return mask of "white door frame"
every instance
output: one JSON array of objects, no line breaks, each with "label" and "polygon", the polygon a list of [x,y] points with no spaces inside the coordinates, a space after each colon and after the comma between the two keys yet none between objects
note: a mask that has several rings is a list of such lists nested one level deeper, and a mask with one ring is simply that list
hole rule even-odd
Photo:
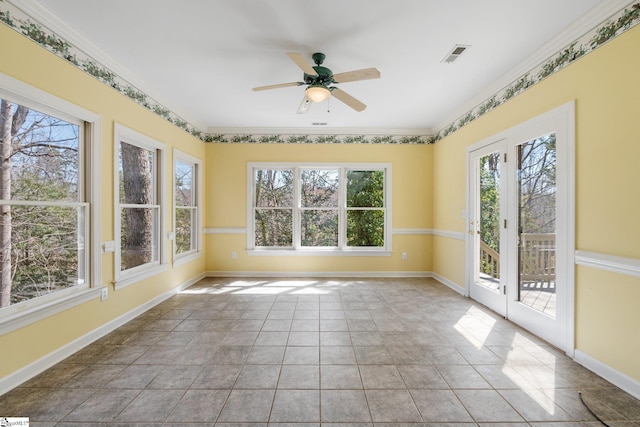
[{"label": "white door frame", "polygon": [[[470,204],[472,187],[471,166],[470,159],[472,152],[506,139],[508,157],[515,159],[515,151],[517,145],[550,131],[558,135],[556,166],[565,173],[558,173],[557,206],[557,230],[558,240],[564,242],[556,249],[556,263],[558,267],[556,281],[564,284],[562,300],[558,311],[562,317],[561,332],[557,337],[544,338],[565,351],[567,355],[573,357],[575,346],[575,189],[575,102],[572,101],[467,147],[467,184],[466,193],[467,215],[466,226],[473,217],[473,208]],[[465,232],[466,249],[465,278],[467,295],[471,295],[471,283],[473,279],[474,253],[473,236]],[[507,316],[509,312],[509,303],[513,304],[514,300],[517,296],[517,273],[511,267],[500,274],[506,274],[508,299],[507,306]],[[511,202],[506,217],[508,224],[517,224],[517,211]],[[543,334],[536,330],[535,322],[525,323],[520,325],[536,334]],[[507,242],[507,253],[516,254],[517,249],[514,242]],[[511,199],[517,189],[507,187]],[[513,171],[513,166],[507,166],[508,171]],[[506,179],[501,179],[502,186]],[[502,175],[506,176],[505,170]]]},{"label": "white door frame", "polygon": [[[508,181],[504,179],[506,175],[504,156],[507,146],[507,140],[503,139],[492,140],[487,144],[467,150],[467,214],[466,231],[467,273],[468,277],[467,284],[467,295],[499,314],[506,317],[507,313],[506,287],[507,283],[507,267],[506,256],[500,256],[500,278],[497,290],[491,290],[476,282],[477,266],[479,250],[479,241],[478,237],[480,212],[478,212],[479,202],[478,180],[479,176],[478,160],[495,152],[499,152],[500,172],[500,218],[507,218],[506,206],[502,199],[507,192]],[[499,236],[501,244],[501,253],[503,249],[506,255],[506,246],[501,243],[508,241],[505,228],[500,226]]]}]

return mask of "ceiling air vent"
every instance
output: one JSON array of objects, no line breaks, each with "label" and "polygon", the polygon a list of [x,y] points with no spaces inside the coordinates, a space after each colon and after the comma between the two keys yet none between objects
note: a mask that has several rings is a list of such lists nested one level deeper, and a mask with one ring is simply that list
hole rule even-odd
[{"label": "ceiling air vent", "polygon": [[453,49],[449,52],[441,62],[448,63],[452,63],[470,47],[469,45],[455,45]]}]

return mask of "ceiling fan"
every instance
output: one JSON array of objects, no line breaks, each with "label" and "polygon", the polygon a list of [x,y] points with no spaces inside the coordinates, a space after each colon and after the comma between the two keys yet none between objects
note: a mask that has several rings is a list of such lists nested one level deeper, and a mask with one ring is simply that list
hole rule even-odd
[{"label": "ceiling fan", "polygon": [[304,98],[297,111],[298,114],[306,113],[309,109],[312,102],[321,102],[327,99],[332,95],[336,98],[355,110],[359,112],[365,109],[366,105],[352,96],[337,87],[332,85],[336,84],[363,80],[380,78],[380,72],[375,68],[370,68],[335,74],[329,69],[322,66],[326,55],[318,52],[313,54],[312,58],[316,66],[312,66],[306,61],[302,55],[295,53],[286,53],[289,57],[304,73],[302,82],[294,82],[263,86],[253,88],[253,91],[259,91],[286,87],[307,85],[305,92]]}]

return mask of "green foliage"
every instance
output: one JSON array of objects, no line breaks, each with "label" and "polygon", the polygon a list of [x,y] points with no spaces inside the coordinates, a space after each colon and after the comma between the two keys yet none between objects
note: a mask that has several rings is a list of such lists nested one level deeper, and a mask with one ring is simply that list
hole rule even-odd
[{"label": "green foliage", "polygon": [[384,210],[352,210],[347,212],[347,245],[351,247],[384,247]]},{"label": "green foliage", "polygon": [[[300,245],[306,247],[337,247],[340,223],[339,218],[339,168],[333,169],[303,169],[300,173],[300,219]],[[293,247],[294,189],[294,169],[272,170],[256,170],[254,180],[255,246],[260,247]],[[361,171],[351,170],[346,172],[346,202],[347,206],[346,223],[347,245],[354,247],[383,247],[385,242],[385,197],[384,186],[385,174],[383,170],[369,170]]]},{"label": "green foliage", "polygon": [[177,208],[175,214],[176,215],[175,222],[175,242],[176,248],[175,250],[176,254],[180,254],[188,252],[193,249],[192,235],[193,211],[192,209],[184,208]]},{"label": "green foliage", "polygon": [[384,171],[347,171],[347,246],[363,247],[368,246],[380,247],[384,246],[384,201]]},{"label": "green foliage", "polygon": [[500,157],[499,153],[494,153],[480,158],[480,236],[482,241],[494,250],[499,251],[500,217],[500,206],[499,202],[500,182]]}]

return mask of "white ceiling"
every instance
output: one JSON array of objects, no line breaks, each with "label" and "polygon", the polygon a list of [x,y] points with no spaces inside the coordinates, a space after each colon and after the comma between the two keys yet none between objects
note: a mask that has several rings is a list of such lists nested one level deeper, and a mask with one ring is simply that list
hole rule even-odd
[{"label": "white ceiling", "polygon": [[[241,128],[267,129],[288,128],[314,132],[343,129],[418,134],[438,130],[496,91],[605,19],[605,14],[617,0],[270,0],[23,0],[12,2],[168,108],[205,132],[232,132]],[[381,79],[344,83],[339,87],[368,105],[360,114],[333,98],[330,103],[314,104],[306,115],[295,114],[304,92],[303,87],[292,87],[260,92],[251,91],[251,87],[302,80],[302,71],[286,56],[285,52],[298,52],[311,60],[311,53],[320,51],[326,54],[325,66],[337,73],[370,67],[379,68]],[[457,43],[471,46],[455,63],[447,64],[441,61]],[[328,122],[326,127],[313,126],[312,122]]]}]

